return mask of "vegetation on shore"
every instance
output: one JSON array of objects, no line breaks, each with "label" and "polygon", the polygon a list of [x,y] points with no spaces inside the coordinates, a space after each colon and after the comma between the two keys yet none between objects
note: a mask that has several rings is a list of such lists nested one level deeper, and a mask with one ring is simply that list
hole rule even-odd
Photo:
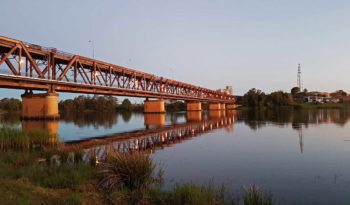
[{"label": "vegetation on shore", "polygon": [[[82,95],[72,99],[63,100],[59,102],[59,110],[63,112],[79,111],[83,111],[85,112],[89,111],[110,112],[127,112],[131,111],[138,112],[143,112],[144,108],[144,103],[138,104],[133,104],[127,97],[119,104],[118,99],[112,96],[100,96],[96,95],[92,97]],[[186,103],[181,101],[176,101],[174,102],[170,102],[165,104],[166,110],[171,112],[174,111],[186,111]]]},{"label": "vegetation on shore", "polygon": [[0,100],[0,114],[7,112],[19,112],[21,109],[21,105],[22,107],[21,101],[19,99],[9,98],[5,98]]},{"label": "vegetation on shore", "polygon": [[291,93],[287,93],[282,91],[276,91],[269,94],[266,94],[260,90],[255,88],[251,89],[242,97],[238,103],[244,105],[238,109],[256,108],[254,109],[271,108],[277,108],[286,107],[298,109],[312,109],[316,108],[331,109],[341,109],[350,108],[350,104],[344,102],[344,98],[348,95],[343,91],[341,90],[330,94],[333,98],[338,100],[338,103],[305,103],[304,98],[307,92],[308,91],[300,92],[297,87],[291,88]]},{"label": "vegetation on shore", "polygon": [[244,188],[241,198],[227,190],[223,187],[217,187],[211,184],[203,185],[196,185],[192,183],[178,184],[171,190],[162,190],[163,178],[163,171],[149,156],[141,153],[121,153],[109,151],[101,163],[92,152],[88,161],[84,160],[84,152],[78,148],[72,151],[64,151],[59,142],[53,143],[49,140],[51,135],[47,133],[27,133],[11,128],[1,128],[0,135],[1,148],[0,153],[0,195],[3,204],[123,204],[127,205],[146,204],[173,205],[177,204],[200,205],[223,205],[227,204],[236,205],[241,199],[245,205],[263,205],[274,204],[271,195],[265,193],[255,186]]}]

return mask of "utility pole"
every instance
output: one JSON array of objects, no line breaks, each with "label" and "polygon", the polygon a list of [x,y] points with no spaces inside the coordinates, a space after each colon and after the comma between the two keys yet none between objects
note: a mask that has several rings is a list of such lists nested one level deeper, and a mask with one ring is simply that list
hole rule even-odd
[{"label": "utility pole", "polygon": [[299,62],[298,67],[297,80],[297,84],[299,88],[300,91],[302,91],[301,78],[301,66]]}]

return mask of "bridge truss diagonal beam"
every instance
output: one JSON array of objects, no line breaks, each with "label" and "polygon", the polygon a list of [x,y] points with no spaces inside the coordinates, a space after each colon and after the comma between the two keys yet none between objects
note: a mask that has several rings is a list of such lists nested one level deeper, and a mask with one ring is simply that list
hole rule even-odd
[{"label": "bridge truss diagonal beam", "polygon": [[10,88],[23,89],[54,90],[62,92],[91,93],[152,98],[175,99],[191,101],[210,102],[231,103],[235,103],[235,97],[226,93],[213,90],[157,76],[147,73],[124,67],[77,55],[66,53],[53,48],[49,48],[24,42],[6,37],[0,36],[0,86]]}]

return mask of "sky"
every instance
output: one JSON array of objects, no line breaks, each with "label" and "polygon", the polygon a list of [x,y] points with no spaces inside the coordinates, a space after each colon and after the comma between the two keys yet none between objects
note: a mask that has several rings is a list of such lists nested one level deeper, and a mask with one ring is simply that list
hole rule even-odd
[{"label": "sky", "polygon": [[[326,0],[243,0],[239,1],[229,0],[172,0],[62,0],[58,1],[36,0],[0,0],[0,35],[6,36],[72,53],[92,57],[92,45],[88,40],[93,40],[95,47],[95,58],[115,64],[129,67],[146,72],[212,89],[222,88],[228,85],[232,86],[235,95],[242,95],[251,88],[258,88],[268,93],[277,90],[288,91],[297,84],[297,65],[301,63],[303,89],[331,92],[341,88],[350,93],[349,79],[350,75],[350,1]],[[7,97],[19,98],[24,91],[0,89],[0,98]],[[77,94],[60,94],[61,98],[72,98]]]}]

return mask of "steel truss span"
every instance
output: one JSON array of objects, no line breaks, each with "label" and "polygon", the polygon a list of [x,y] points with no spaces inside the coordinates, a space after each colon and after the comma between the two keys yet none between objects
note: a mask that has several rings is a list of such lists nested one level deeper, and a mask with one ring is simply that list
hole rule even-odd
[{"label": "steel truss span", "polygon": [[157,98],[183,100],[205,102],[232,103],[236,102],[234,96],[225,93],[204,88],[181,82],[156,76],[148,73],[108,63],[93,59],[60,51],[54,48],[48,48],[24,42],[6,37],[0,36],[0,87],[6,88],[25,89],[42,90],[64,92],[101,94],[151,98]]}]

